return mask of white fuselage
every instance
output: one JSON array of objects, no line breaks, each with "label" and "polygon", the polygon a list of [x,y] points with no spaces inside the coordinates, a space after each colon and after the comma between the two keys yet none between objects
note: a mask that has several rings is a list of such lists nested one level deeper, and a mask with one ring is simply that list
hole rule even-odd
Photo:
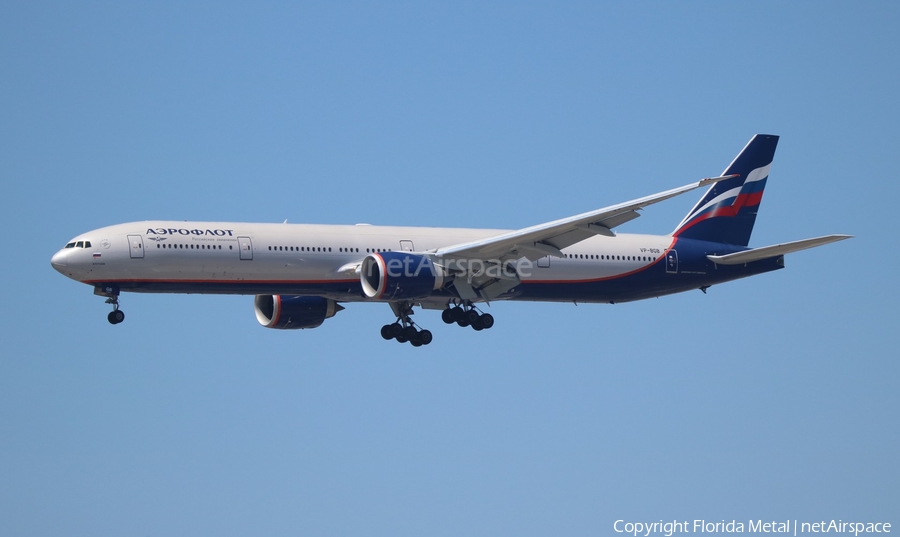
[{"label": "white fuselage", "polygon": [[[361,261],[367,254],[384,251],[428,252],[445,246],[497,235],[506,230],[352,225],[270,224],[251,223],[148,221],[122,224],[98,229],[75,237],[69,244],[90,244],[90,247],[70,247],[60,250],[52,259],[53,266],[68,277],[90,285],[115,284],[128,291],[251,294],[314,294],[344,301],[367,300],[358,293],[359,276],[341,268]],[[661,260],[673,240],[670,236],[620,235],[614,237],[596,236],[564,250],[565,258],[549,257],[527,264],[520,272],[522,283],[558,283],[601,280],[618,277],[650,267]],[[561,296],[556,300],[572,300],[570,296]]]}]

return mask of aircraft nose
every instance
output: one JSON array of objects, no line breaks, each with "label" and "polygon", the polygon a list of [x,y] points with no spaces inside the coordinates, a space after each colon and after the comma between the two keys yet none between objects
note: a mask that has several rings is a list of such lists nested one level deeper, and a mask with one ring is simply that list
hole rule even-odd
[{"label": "aircraft nose", "polygon": [[66,269],[67,265],[66,260],[66,253],[64,250],[60,250],[53,255],[51,259],[51,264],[53,268],[62,273]]}]

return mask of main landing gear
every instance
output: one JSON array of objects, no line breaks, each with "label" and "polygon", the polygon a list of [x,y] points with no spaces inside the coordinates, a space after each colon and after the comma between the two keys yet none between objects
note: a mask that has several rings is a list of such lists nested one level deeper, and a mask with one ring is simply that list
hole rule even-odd
[{"label": "main landing gear", "polygon": [[415,347],[431,344],[433,337],[432,333],[426,329],[419,329],[409,316],[413,314],[412,305],[408,303],[391,303],[391,308],[397,316],[397,321],[391,324],[384,325],[381,329],[381,336],[386,340],[396,339],[399,343],[404,343],[408,342]]},{"label": "main landing gear", "polygon": [[[397,318],[396,322],[384,325],[381,329],[381,336],[386,340],[394,339],[401,343],[409,342],[415,347],[431,344],[433,336],[429,330],[417,328],[416,324],[409,317],[414,313],[410,302],[399,302],[390,304],[392,309]],[[470,301],[460,304],[450,304],[442,313],[442,320],[447,324],[456,324],[463,327],[469,326],[478,331],[491,328],[494,324],[494,319],[492,315],[487,313],[481,313]]]},{"label": "main landing gear", "polygon": [[442,313],[442,319],[444,323],[449,324],[455,323],[459,326],[463,327],[470,326],[477,331],[491,328],[494,324],[494,319],[492,315],[487,313],[480,313],[470,302],[463,306],[457,305],[445,309]]},{"label": "main landing gear", "polygon": [[400,343],[408,342],[415,347],[431,344],[433,337],[432,333],[426,329],[418,330],[413,322],[409,321],[398,320],[397,322],[390,324],[384,325],[381,330],[382,337],[386,340],[396,339]]}]

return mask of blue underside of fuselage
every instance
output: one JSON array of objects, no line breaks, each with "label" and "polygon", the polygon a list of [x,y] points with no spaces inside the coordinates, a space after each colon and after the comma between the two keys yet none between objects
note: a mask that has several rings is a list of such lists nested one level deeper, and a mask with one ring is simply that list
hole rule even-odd
[{"label": "blue underside of fuselage", "polygon": [[[673,250],[677,251],[677,266],[669,265],[663,257],[655,263],[635,272],[616,277],[581,281],[551,281],[527,280],[494,300],[616,303],[656,297],[701,288],[783,268],[783,256],[737,265],[718,265],[705,258],[710,254],[725,254],[746,249],[716,243],[679,239]],[[96,283],[99,287],[108,284],[123,292],[263,295],[268,294],[321,296],[345,302],[372,301],[365,298],[359,281],[308,282],[188,281],[123,281]],[[436,291],[428,298],[436,300],[459,298],[451,287]]]}]

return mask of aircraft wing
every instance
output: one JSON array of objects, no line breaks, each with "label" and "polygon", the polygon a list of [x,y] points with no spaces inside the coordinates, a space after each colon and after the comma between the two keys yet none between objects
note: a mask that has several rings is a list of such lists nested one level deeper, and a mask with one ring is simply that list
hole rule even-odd
[{"label": "aircraft wing", "polygon": [[440,248],[434,254],[439,257],[474,259],[517,259],[523,257],[534,260],[547,256],[564,257],[560,250],[596,235],[614,236],[613,228],[640,216],[637,211],[651,205],[704,186],[735,177],[736,175],[718,177],[707,178],[681,187],[611,206],[487,238]]},{"label": "aircraft wing", "polygon": [[823,245],[829,243],[851,238],[853,236],[838,234],[801,240],[764,247],[756,248],[748,250],[720,256],[712,255],[706,257],[717,264],[730,265],[736,265],[769,258]]}]

